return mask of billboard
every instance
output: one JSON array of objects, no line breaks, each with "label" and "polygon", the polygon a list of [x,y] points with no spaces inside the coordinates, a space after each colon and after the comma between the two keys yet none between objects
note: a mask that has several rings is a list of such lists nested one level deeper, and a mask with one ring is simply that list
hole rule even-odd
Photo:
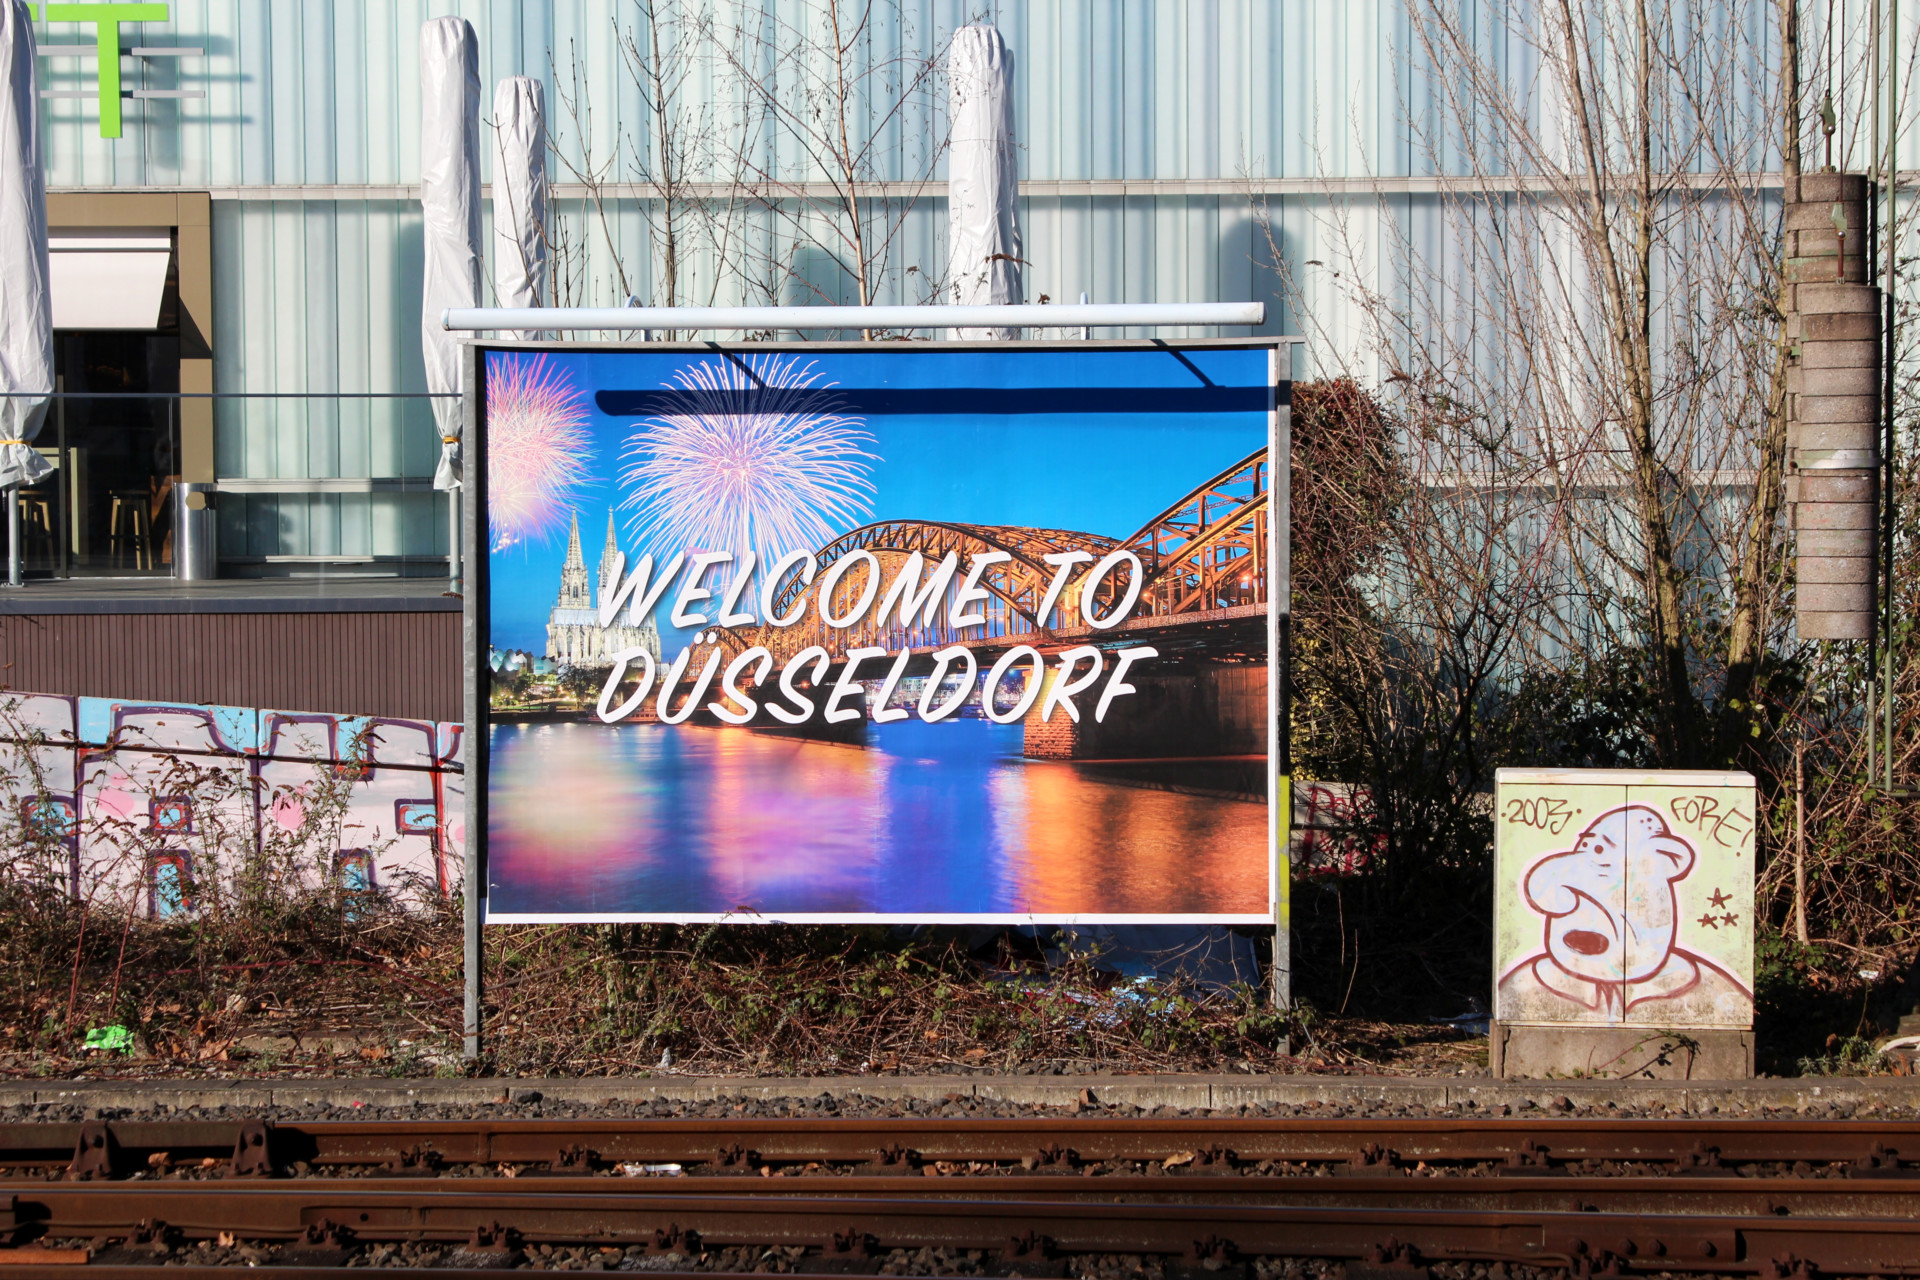
[{"label": "billboard", "polygon": [[469,590],[477,628],[486,919],[503,923],[560,921],[1273,922],[1276,886],[1273,662],[1286,598],[1285,495],[1268,463],[1284,408],[1271,342],[496,345],[475,352],[480,456],[467,473],[477,516]]},{"label": "billboard", "polygon": [[1756,797],[1753,775],[1743,772],[1501,769],[1495,774],[1496,976],[1494,1016],[1501,1024],[1675,1029],[1748,1028],[1753,1024],[1754,880]]}]

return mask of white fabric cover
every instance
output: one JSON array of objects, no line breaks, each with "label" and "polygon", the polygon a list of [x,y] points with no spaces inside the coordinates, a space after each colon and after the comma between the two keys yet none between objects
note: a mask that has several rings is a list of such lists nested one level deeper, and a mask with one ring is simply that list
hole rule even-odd
[{"label": "white fabric cover", "polygon": [[[949,56],[951,141],[949,156],[949,272],[952,302],[957,305],[1017,304],[1022,302],[1021,241],[1017,218],[1017,176],[1013,119],[1012,56],[996,26],[981,24],[961,27],[953,35]],[[954,329],[955,339],[1016,338],[1018,330],[1007,328]]]},{"label": "white fabric cover", "polygon": [[25,0],[0,0],[0,75],[6,90],[0,121],[0,391],[39,393],[28,397],[5,396],[0,405],[0,491],[36,482],[54,468],[30,446],[42,426],[54,384],[45,188],[38,128],[38,97],[35,47]]},{"label": "white fabric cover", "polygon": [[[422,102],[421,187],[425,256],[423,286],[422,341],[428,391],[438,394],[460,391],[460,342],[440,324],[444,309],[479,306],[482,275],[479,131],[480,94],[477,41],[473,28],[464,18],[444,17],[427,21],[421,31],[421,98]],[[436,489],[449,490],[461,486],[461,402],[455,398],[432,401],[443,446],[433,482]]]},{"label": "white fabric cover", "polygon": [[[543,307],[547,269],[547,245],[545,233],[547,186],[545,163],[544,90],[540,80],[522,76],[500,80],[493,99],[496,148],[493,173],[494,281],[499,308]],[[530,340],[541,336],[537,331],[510,331],[502,336]]]}]

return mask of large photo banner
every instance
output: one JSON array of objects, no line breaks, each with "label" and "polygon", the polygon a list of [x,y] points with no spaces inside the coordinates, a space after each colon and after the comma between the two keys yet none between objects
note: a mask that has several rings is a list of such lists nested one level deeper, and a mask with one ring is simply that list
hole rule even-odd
[{"label": "large photo banner", "polygon": [[501,923],[563,921],[1272,922],[1275,896],[1274,605],[1285,612],[1285,529],[1270,521],[1278,380],[1272,343],[485,346],[477,353],[482,451],[470,473],[483,516],[472,590],[480,633],[486,919]]}]

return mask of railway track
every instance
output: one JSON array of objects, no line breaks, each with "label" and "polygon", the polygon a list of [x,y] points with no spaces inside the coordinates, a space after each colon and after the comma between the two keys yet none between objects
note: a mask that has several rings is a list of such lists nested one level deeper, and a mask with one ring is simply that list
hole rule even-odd
[{"label": "railway track", "polygon": [[438,1173],[536,1169],[609,1173],[631,1164],[678,1164],[689,1174],[777,1172],[879,1165],[903,1172],[938,1165],[1075,1170],[1122,1162],[1234,1172],[1281,1164],[1333,1171],[1451,1170],[1596,1172],[1598,1166],[1690,1172],[1727,1168],[1806,1175],[1817,1167],[1850,1176],[1920,1176],[1920,1122],[1681,1119],[1096,1118],[867,1118],[433,1121],[415,1122],[117,1121],[0,1125],[0,1180],[53,1172],[98,1180],[150,1172],[161,1156],[173,1171],[198,1163],[243,1174],[382,1168]]},{"label": "railway track", "polygon": [[253,1262],[342,1264],[381,1247],[440,1247],[439,1266],[500,1267],[564,1247],[617,1266],[684,1264],[703,1273],[756,1269],[864,1273],[935,1251],[983,1276],[1094,1275],[1091,1259],[1132,1258],[1160,1274],[1274,1280],[1278,1259],[1339,1261],[1349,1280],[1416,1280],[1420,1275],[1466,1276],[1465,1264],[1523,1265],[1575,1277],[1664,1273],[1753,1276],[1920,1275],[1920,1160],[1920,1123],[1725,1120],[1102,1119],[866,1119],[392,1122],[128,1121],[0,1126],[0,1233],[17,1247],[0,1255],[0,1275],[107,1273],[163,1259],[172,1275],[215,1242],[254,1241]]}]

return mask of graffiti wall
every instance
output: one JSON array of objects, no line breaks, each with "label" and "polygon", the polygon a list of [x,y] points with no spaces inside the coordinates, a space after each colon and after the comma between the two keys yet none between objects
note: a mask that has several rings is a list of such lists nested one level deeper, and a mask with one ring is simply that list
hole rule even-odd
[{"label": "graffiti wall", "polygon": [[1498,772],[1496,798],[1496,1016],[1502,1023],[1637,1026],[1660,1029],[1745,1028],[1752,1026],[1755,791],[1750,773],[1508,770]]},{"label": "graffiti wall", "polygon": [[1385,852],[1388,838],[1375,821],[1370,789],[1363,785],[1329,781],[1298,780],[1292,784],[1292,826],[1288,853],[1294,875],[1321,878],[1350,878],[1366,872]]},{"label": "graffiti wall", "polygon": [[124,894],[141,913],[157,917],[196,909],[198,898],[244,871],[314,883],[333,876],[346,889],[416,896],[454,893],[461,882],[464,832],[462,726],[457,724],[191,704],[134,702],[33,693],[0,693],[0,792],[10,799],[4,827],[27,838],[11,842],[44,855],[41,870],[68,881],[77,895]]}]

